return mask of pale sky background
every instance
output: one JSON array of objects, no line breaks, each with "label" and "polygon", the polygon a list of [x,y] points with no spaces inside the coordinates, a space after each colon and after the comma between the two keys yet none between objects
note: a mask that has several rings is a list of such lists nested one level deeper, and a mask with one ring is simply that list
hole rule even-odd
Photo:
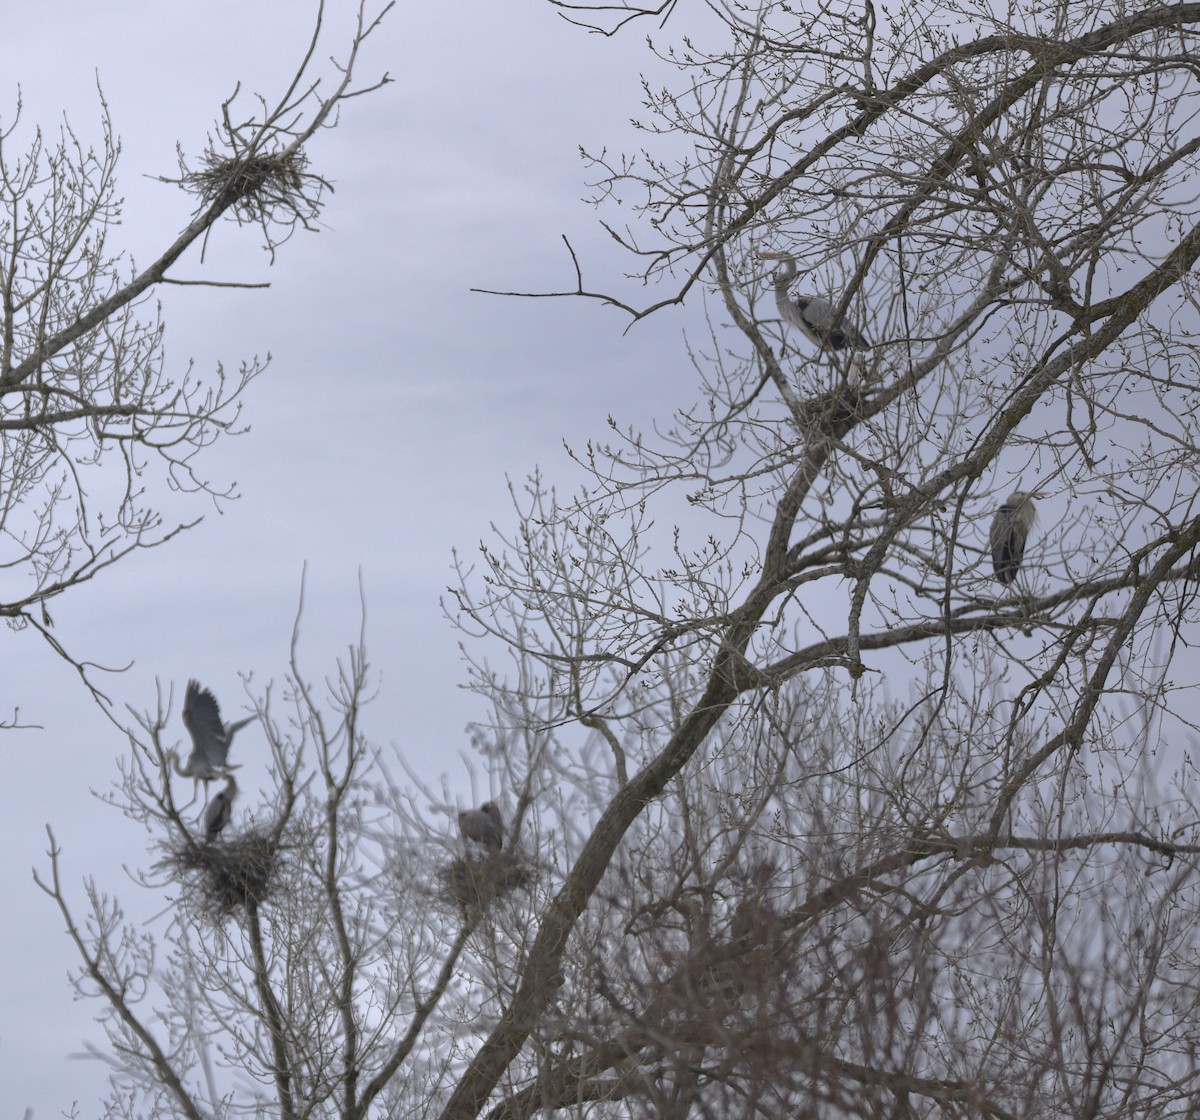
[{"label": "pale sky background", "polygon": [[[200,372],[271,352],[272,366],[243,399],[251,431],[207,456],[211,477],[236,481],[243,498],[218,515],[203,498],[176,497],[166,511],[180,521],[205,513],[204,523],[172,544],[128,561],[52,606],[57,635],[77,656],[132,669],[103,683],[119,706],[152,707],[157,679],[178,689],[193,675],[214,690],[229,720],[245,711],[239,671],[279,681],[285,668],[303,563],[309,563],[302,655],[318,679],[357,636],[359,570],[368,597],[367,649],[382,689],[367,714],[368,735],[399,747],[433,785],[444,773],[464,805],[472,798],[464,726],[485,714],[480,701],[459,688],[466,674],[438,600],[452,580],[451,548],[470,556],[492,522],[512,526],[505,475],[519,479],[538,463],[568,490],[578,481],[560,445],[603,434],[607,414],[642,428],[692,397],[693,375],[680,342],[702,308],[663,313],[625,335],[626,319],[592,302],[507,300],[470,294],[470,286],[557,289],[572,285],[561,233],[573,239],[593,287],[619,286],[622,262],[588,205],[578,148],[634,149],[639,73],[653,66],[641,30],[610,41],[570,28],[543,2],[470,2],[396,7],[359,62],[364,80],[389,70],[395,84],[345,107],[341,125],[309,145],[313,170],[335,181],[320,234],[298,234],[271,269],[252,232],[223,223],[212,236],[204,271],[192,251],[173,276],[271,282],[268,291],[161,288],[169,367],[194,359]],[[44,825],[55,827],[68,891],[81,912],[85,876],[118,893],[138,924],[162,907],[122,870],[144,862],[145,832],[91,796],[110,787],[124,744],[69,671],[36,636],[4,630],[0,708],[42,728],[1,736],[4,919],[0,929],[0,1074],[6,1116],[96,1115],[108,1075],[101,1063],[69,1057],[104,1041],[93,1002],[75,1002],[65,976],[78,962],[53,905],[32,883],[31,868],[46,868]],[[64,111],[83,139],[98,140],[97,76],[123,144],[118,186],[127,206],[112,241],[146,265],[189,220],[191,198],[147,176],[175,173],[175,141],[194,155],[233,86],[277,95],[307,45],[315,3],[62,2],[8,6],[0,43],[0,123],[10,123],[20,86],[24,125],[11,143],[20,151],[38,126],[54,137]],[[345,47],[352,2],[331,0],[322,58]],[[262,738],[251,726],[237,740],[247,782]]]}]

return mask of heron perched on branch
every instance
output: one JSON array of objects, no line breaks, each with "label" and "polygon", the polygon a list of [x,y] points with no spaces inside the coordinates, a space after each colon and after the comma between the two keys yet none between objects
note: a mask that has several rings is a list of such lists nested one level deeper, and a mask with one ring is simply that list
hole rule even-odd
[{"label": "heron perched on branch", "polygon": [[489,801],[482,804],[478,810],[460,811],[458,815],[459,828],[465,840],[479,843],[490,850],[499,851],[503,843],[504,828],[499,808],[494,802]]},{"label": "heron perched on branch", "polygon": [[194,680],[189,680],[185,694],[183,721],[192,738],[193,748],[185,765],[181,764],[178,752],[171,748],[165,755],[180,776],[193,778],[196,784],[204,781],[207,791],[207,783],[217,777],[228,776],[228,771],[237,768],[227,762],[232,736],[240,729],[253,720],[253,715],[228,724],[222,722],[218,703],[212,693]]},{"label": "heron perched on branch", "polygon": [[225,787],[212,798],[204,814],[205,841],[211,843],[231,820],[232,804],[238,792],[238,788],[235,780],[231,775]]},{"label": "heron perched on branch", "polygon": [[1013,582],[1020,567],[1029,533],[1036,519],[1034,500],[1045,495],[1039,491],[1024,491],[1017,488],[1001,505],[992,522],[989,538],[995,577],[1002,584],[1007,586]]},{"label": "heron perched on branch", "polygon": [[867,350],[870,344],[864,335],[850,319],[844,316],[840,320],[835,316],[836,306],[824,297],[803,295],[792,297],[788,290],[797,273],[795,257],[790,253],[759,251],[758,256],[763,259],[781,261],[774,275],[774,287],[777,307],[782,318],[796,327],[822,350]]}]

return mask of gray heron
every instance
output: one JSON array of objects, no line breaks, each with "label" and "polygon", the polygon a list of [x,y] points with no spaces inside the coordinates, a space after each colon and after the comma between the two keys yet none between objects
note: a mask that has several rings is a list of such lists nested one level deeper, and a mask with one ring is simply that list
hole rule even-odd
[{"label": "gray heron", "polygon": [[782,318],[796,327],[820,348],[835,351],[868,349],[870,344],[854,323],[844,316],[840,321],[835,318],[836,306],[824,297],[803,295],[792,297],[788,290],[797,273],[795,258],[791,253],[759,251],[758,256],[763,259],[781,261],[774,275],[774,288],[777,307]]},{"label": "gray heron", "polygon": [[459,828],[465,840],[479,843],[490,850],[499,851],[503,843],[504,828],[499,808],[493,801],[484,802],[477,810],[460,811],[458,815]]},{"label": "gray heron", "polygon": [[256,717],[250,716],[228,724],[222,722],[218,703],[212,693],[191,679],[187,686],[183,710],[183,720],[194,745],[185,765],[181,764],[178,752],[172,749],[165,754],[169,762],[173,762],[177,774],[183,777],[192,777],[197,785],[200,781],[206,784],[216,777],[227,776],[227,771],[238,768],[229,764],[227,760],[233,735]]},{"label": "gray heron", "polygon": [[1034,500],[1044,496],[1042,492],[1017,489],[1002,504],[994,517],[990,530],[989,541],[995,576],[1000,583],[1007,586],[1013,582],[1020,567],[1029,533],[1036,519]]},{"label": "gray heron", "polygon": [[235,780],[231,775],[225,787],[213,797],[206,809],[204,816],[205,839],[210,844],[231,820],[232,804],[239,790]]}]

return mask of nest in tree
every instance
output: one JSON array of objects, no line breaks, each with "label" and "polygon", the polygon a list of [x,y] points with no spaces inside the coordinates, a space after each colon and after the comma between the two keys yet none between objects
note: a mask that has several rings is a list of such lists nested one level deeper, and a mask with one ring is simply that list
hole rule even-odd
[{"label": "nest in tree", "polygon": [[482,911],[495,899],[509,894],[528,885],[533,879],[533,867],[519,852],[511,851],[493,850],[484,855],[459,857],[438,871],[443,899],[464,911]]},{"label": "nest in tree", "polygon": [[189,838],[168,853],[163,863],[189,886],[197,894],[193,901],[219,922],[235,911],[247,909],[251,903],[259,906],[269,897],[279,856],[280,844],[272,829],[251,829],[243,833],[209,843],[197,843]]},{"label": "nest in tree", "polygon": [[305,172],[309,160],[300,149],[285,148],[276,153],[224,157],[211,148],[202,155],[202,167],[184,172],[181,179],[175,181],[208,204],[219,202],[233,209],[239,220],[266,221],[306,221],[315,217],[318,209],[317,196],[321,187],[329,185],[318,177]]}]

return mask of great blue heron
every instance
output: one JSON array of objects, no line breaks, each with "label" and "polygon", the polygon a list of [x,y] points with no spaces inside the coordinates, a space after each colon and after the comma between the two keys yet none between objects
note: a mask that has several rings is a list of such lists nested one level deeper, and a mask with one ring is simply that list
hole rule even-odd
[{"label": "great blue heron", "polygon": [[238,768],[227,762],[232,737],[241,728],[253,720],[253,715],[226,725],[222,722],[217,701],[209,690],[200,686],[195,680],[190,680],[187,685],[183,710],[183,721],[192,738],[193,748],[185,765],[181,765],[178,753],[173,748],[165,755],[180,776],[193,778],[195,783],[204,782],[207,790],[207,783],[216,777],[227,776],[227,771]]},{"label": "great blue heron", "polygon": [[1028,535],[1036,519],[1034,500],[1045,496],[1039,491],[1025,491],[1017,489],[1006,499],[997,512],[991,526],[989,538],[995,577],[1002,585],[1010,585],[1015,578],[1022,561]]},{"label": "great blue heron", "polygon": [[479,843],[491,850],[499,851],[503,843],[504,828],[499,808],[494,802],[489,801],[482,804],[478,810],[460,811],[458,815],[459,828],[465,840]]},{"label": "great blue heron", "polygon": [[225,787],[214,796],[208,805],[204,815],[205,839],[211,843],[228,823],[231,817],[232,804],[239,790],[235,780],[231,775]]},{"label": "great blue heron", "polygon": [[870,344],[862,333],[852,321],[844,316],[840,321],[835,318],[835,305],[822,296],[791,296],[788,290],[797,273],[795,258],[791,253],[759,251],[760,258],[781,261],[774,275],[774,287],[777,307],[782,318],[796,327],[820,348],[835,351],[850,349],[867,350]]}]

